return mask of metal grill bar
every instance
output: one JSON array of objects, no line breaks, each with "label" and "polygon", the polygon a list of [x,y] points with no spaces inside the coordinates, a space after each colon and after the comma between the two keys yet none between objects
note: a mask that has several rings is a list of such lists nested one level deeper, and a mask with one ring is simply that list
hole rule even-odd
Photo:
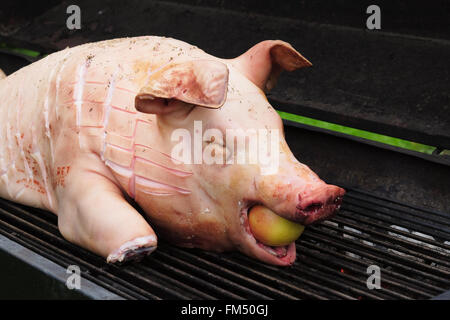
[{"label": "metal grill bar", "polygon": [[[140,263],[135,263],[119,266],[106,264],[103,259],[64,240],[57,229],[57,217],[45,211],[26,207],[0,199],[0,233],[65,267],[71,264],[78,264],[86,278],[128,299],[306,299],[397,299],[430,298],[450,289],[450,260],[449,229],[450,215],[421,209],[370,195],[360,191],[348,189],[340,214],[331,220],[315,226],[308,227],[297,243],[298,258],[293,267],[282,268],[264,264],[237,253],[224,253],[220,254],[193,249],[177,248],[161,241],[158,250]],[[382,290],[368,290],[366,286],[366,268],[372,264],[378,264],[382,271]]]},{"label": "metal grill bar", "polygon": [[[243,299],[243,297],[212,283],[211,281],[216,281],[221,284],[228,281],[215,274],[208,274],[196,266],[187,263],[183,267],[183,263],[166,255],[166,254],[160,252],[151,260],[161,260],[162,266],[166,272],[169,272],[173,276],[182,279],[186,282],[201,288],[206,291],[210,292],[212,291],[224,298],[239,299]],[[192,275],[196,273],[200,273],[200,276]],[[190,271],[187,272],[181,269],[187,269]],[[236,284],[236,290],[240,289]]]},{"label": "metal grill bar", "polygon": [[388,207],[405,213],[409,213],[408,209],[424,213],[427,215],[433,215],[442,217],[446,219],[450,219],[450,213],[440,212],[426,208],[415,206],[407,203],[403,203],[393,199],[388,199],[380,197],[372,193],[369,193],[365,191],[358,189],[351,188],[347,187],[346,189],[351,190],[350,196],[354,197],[359,196],[359,200],[360,199],[364,201],[369,202],[375,201],[375,205],[378,201],[380,205],[383,205]]},{"label": "metal grill bar", "polygon": [[[391,241],[391,246],[400,248],[400,245],[413,249],[425,254],[433,253],[436,257],[428,256],[431,259],[439,260],[439,262],[448,266],[449,262],[445,260],[446,256],[443,252],[445,249],[450,250],[450,246],[442,244],[441,251],[438,250],[439,247],[434,248],[426,245],[415,242],[411,242],[395,236],[387,234],[384,232],[380,232],[380,229],[392,233],[392,228],[384,227],[383,225],[377,224],[367,220],[362,221],[350,215],[335,217],[333,221],[337,222],[339,226],[347,226],[364,232],[365,233],[381,238],[387,241]],[[397,229],[395,232],[405,237],[409,238],[435,246],[437,244],[431,240],[409,233]],[[370,240],[373,241],[372,237]]]},{"label": "metal grill bar", "polygon": [[[409,255],[411,257],[423,259],[436,263],[445,265],[449,265],[449,262],[430,256],[431,255],[426,255],[409,250],[403,247],[399,244],[394,244],[384,241],[379,240],[374,237],[370,237],[366,235],[355,232],[348,229],[344,229],[344,231],[342,227],[337,227],[330,225],[326,224],[322,224],[318,229],[313,229],[319,233],[327,230],[325,229],[333,230],[346,235],[350,236],[359,240],[364,240],[368,243],[374,243],[380,245],[382,245],[387,248],[394,249],[399,252],[402,252]],[[420,267],[427,268],[430,272],[434,272],[434,268],[428,266],[428,264],[417,262]],[[373,250],[380,252],[381,249],[373,248]],[[399,255],[398,259],[403,259],[403,257]],[[356,226],[359,230],[363,230],[363,228],[359,228]],[[410,259],[406,259],[409,260],[405,263],[409,263]]]},{"label": "metal grill bar", "polygon": [[[83,275],[96,274],[103,276],[107,276],[113,283],[128,286],[127,275],[122,269],[114,265],[106,265],[101,258],[66,241],[60,236],[40,228],[28,222],[13,214],[0,209],[0,213],[3,217],[0,221],[0,226],[8,227],[16,234],[26,235],[30,242],[21,243],[27,247],[37,243],[48,249],[45,253],[42,249],[38,252],[53,261],[53,253],[58,257],[66,257],[72,262],[61,264],[66,267],[72,264],[76,264],[88,270],[88,272],[83,272]],[[157,282],[146,279],[147,282],[153,286],[147,291],[134,286],[130,288],[132,291],[141,295],[141,297],[137,296],[137,298],[159,299],[159,295],[154,295],[153,292],[160,292],[164,297],[164,293],[173,298],[185,299],[189,299],[190,296],[181,295],[177,291],[173,292],[165,286]],[[23,229],[19,229],[2,220],[8,218],[21,222]],[[38,233],[43,239],[36,237],[30,233],[26,233],[27,228]],[[117,269],[114,271],[118,271],[119,275],[107,273],[105,269]],[[77,251],[78,255],[74,255],[70,253],[71,249]],[[96,278],[88,279],[96,282]],[[101,269],[97,264],[104,265]],[[8,236],[8,234],[3,235]]]},{"label": "metal grill bar", "polygon": [[238,260],[240,258],[232,255],[222,258],[218,257],[214,253],[204,252],[199,254],[213,261],[219,263],[231,269],[239,272],[243,275],[250,278],[265,284],[267,286],[281,290],[297,298],[311,297],[315,299],[326,299],[328,296],[309,290],[308,285],[314,286],[314,283],[306,279],[303,282],[306,286],[297,286],[290,282],[272,275],[272,272],[265,272],[261,269],[259,264],[257,269],[255,266],[255,262],[251,261],[249,265],[247,261],[242,262]]},{"label": "metal grill bar", "polygon": [[167,271],[164,270],[165,273],[160,272],[155,269],[154,266],[148,267],[142,264],[139,269],[137,268],[129,268],[135,274],[137,278],[142,278],[142,271],[145,271],[146,274],[150,275],[154,278],[160,279],[165,282],[171,284],[171,287],[176,287],[183,291],[185,294],[191,292],[192,297],[195,298],[207,299],[211,300],[216,299],[212,296],[195,288],[175,279],[169,275],[167,275]]},{"label": "metal grill bar", "polygon": [[[166,246],[163,255],[173,257],[175,256],[180,258],[175,263],[184,264],[189,261],[194,265],[201,266],[200,272],[201,273],[207,272],[210,274],[217,274],[226,276],[229,279],[233,281],[225,280],[225,281],[233,291],[239,289],[245,293],[245,296],[251,296],[258,299],[270,299],[270,295],[277,294],[279,298],[294,298],[293,296],[265,285],[259,282],[244,276],[229,269],[223,267],[218,263],[213,263],[207,260],[179,249],[174,250],[172,247]],[[268,292],[268,295],[265,295],[264,292]],[[238,283],[238,288],[234,285]],[[222,278],[220,281],[224,281]]]},{"label": "metal grill bar", "polygon": [[[316,258],[320,259],[321,263],[332,265],[338,270],[345,270],[346,273],[358,274],[364,279],[367,277],[366,270],[368,263],[360,259],[354,258],[330,249],[324,248],[314,243],[309,243],[305,241],[298,247],[300,252],[307,252]],[[444,291],[445,288],[434,286],[389,269],[383,269],[383,281],[390,281],[392,278],[398,281],[401,279],[409,286],[416,284],[420,287],[425,287],[431,289],[430,292],[437,293]]]},{"label": "metal grill bar", "polygon": [[444,239],[450,237],[450,229],[437,223],[433,223],[393,211],[387,211],[382,208],[378,208],[370,204],[363,203],[361,206],[360,201],[357,205],[351,198],[347,202],[347,209],[356,213],[366,216],[371,217],[375,217],[380,220],[384,222],[395,224],[394,221],[398,225],[404,227],[408,229],[416,229],[419,227],[421,228],[422,232],[427,234],[431,233],[436,236],[440,237]]},{"label": "metal grill bar", "polygon": [[266,265],[259,262],[253,262],[250,258],[242,256],[236,257],[241,263],[250,264],[256,264],[259,270],[264,271],[269,274],[275,274],[278,282],[281,279],[292,284],[296,286],[304,286],[310,290],[317,290],[318,293],[324,294],[328,297],[333,297],[336,299],[354,299],[353,297],[343,292],[336,290],[332,287],[324,285],[311,279],[310,275],[302,276],[304,275],[297,275],[297,272],[291,269],[287,272],[283,269]]},{"label": "metal grill bar", "polygon": [[[359,288],[356,292],[362,297],[364,296],[373,299],[379,299],[382,295],[375,295],[367,292],[366,283],[364,279],[367,276],[363,268],[356,269],[351,266],[347,265],[345,267],[346,272],[341,272],[335,268],[329,267],[329,259],[315,259],[314,257],[317,253],[302,246],[301,251],[309,255],[300,254],[299,258],[304,258],[305,264],[320,269],[329,274],[333,274],[336,278],[340,278],[340,284],[347,286],[353,286]],[[409,299],[409,297],[385,288],[384,293],[389,293],[382,298],[390,298],[395,297],[405,299]],[[422,294],[429,297],[435,296],[420,290],[416,290],[414,287],[410,286],[409,290],[418,294]],[[383,284],[387,283],[390,285],[395,285],[399,283],[388,278],[383,277]],[[335,267],[336,267],[336,263],[330,263]],[[402,288],[401,284],[396,287]],[[360,276],[358,278],[354,275]],[[344,270],[342,267],[341,270]]]},{"label": "metal grill bar", "polygon": [[[377,200],[365,199],[368,197],[362,197],[357,194],[351,194],[348,199],[347,203],[352,203],[362,205],[361,200],[365,204],[369,204],[374,206],[379,210],[383,210],[378,212],[382,213],[388,210],[393,210],[393,212],[389,211],[390,215],[397,217],[400,215],[405,215],[414,217],[424,221],[432,221],[436,223],[430,225],[433,227],[450,226],[450,221],[445,215],[441,214],[436,214],[429,212],[424,217],[424,212],[415,212],[415,210],[407,210],[400,208],[394,208],[391,206],[386,205]],[[443,227],[444,232],[450,232],[450,228]],[[355,201],[351,201],[354,199]]]},{"label": "metal grill bar", "polygon": [[[59,264],[64,267],[68,267],[70,265],[75,263],[74,260],[70,261],[60,256],[49,253],[49,250],[43,250],[39,245],[39,240],[34,242],[35,239],[30,235],[15,227],[7,224],[0,221],[1,230],[0,231],[1,234],[7,236],[18,243]],[[92,277],[91,270],[83,271],[83,276],[92,281],[100,284],[111,291],[119,294],[125,298],[130,299],[143,299],[147,298],[156,299],[159,297],[150,294],[149,296],[139,294],[139,288],[132,288],[133,290],[129,290],[127,287],[117,288],[123,280],[119,278],[114,280],[114,277],[105,278],[100,275],[97,277]],[[51,245],[47,248],[51,250]],[[117,282],[111,282],[117,279]]]},{"label": "metal grill bar", "polygon": [[[313,234],[309,233],[303,236],[305,240],[314,240],[318,242],[322,242],[329,245],[334,246],[344,251],[350,251],[355,254],[369,259],[375,262],[379,265],[384,265],[397,267],[403,270],[407,273],[414,273],[420,276],[427,277],[436,281],[448,282],[443,278],[441,278],[429,273],[420,270],[410,266],[411,261],[407,259],[397,259],[401,262],[394,261],[398,258],[403,258],[374,248],[370,246],[353,242],[348,240],[331,235],[323,234]],[[434,272],[433,268],[426,268],[429,266],[424,265],[420,266]],[[388,254],[392,260],[386,260]],[[402,262],[406,264],[401,264]]]}]

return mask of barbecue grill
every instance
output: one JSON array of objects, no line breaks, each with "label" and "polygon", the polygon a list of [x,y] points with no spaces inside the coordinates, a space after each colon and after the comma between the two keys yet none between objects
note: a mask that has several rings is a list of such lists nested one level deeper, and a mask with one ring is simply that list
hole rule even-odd
[{"label": "barbecue grill", "polygon": [[[157,250],[139,263],[130,263],[119,266],[106,264],[104,259],[64,240],[57,228],[57,218],[53,214],[0,199],[0,271],[8,270],[8,281],[0,293],[0,297],[48,297],[123,299],[430,299],[450,299],[450,159],[444,150],[450,149],[448,89],[437,84],[428,94],[441,99],[437,117],[414,118],[417,105],[410,100],[400,101],[398,109],[386,112],[378,102],[355,94],[365,90],[357,83],[342,97],[330,93],[333,83],[325,79],[326,71],[319,68],[318,73],[307,75],[283,75],[277,88],[269,97],[271,104],[279,110],[402,138],[436,147],[432,153],[422,153],[284,119],[286,141],[298,159],[307,164],[327,182],[344,187],[347,191],[339,214],[329,220],[307,228],[297,242],[297,260],[292,267],[277,267],[260,263],[237,252],[221,254],[194,249],[179,248],[161,241]],[[339,49],[342,63],[367,53],[365,48],[348,50],[342,49],[351,44],[350,35],[366,43],[374,43],[396,55],[402,53],[401,45],[424,53],[422,78],[450,83],[449,73],[424,60],[448,63],[440,53],[450,53],[449,35],[441,30],[430,28],[413,37],[400,34],[367,35],[356,31],[354,14],[336,29],[311,23],[300,24],[286,9],[249,13],[252,3],[244,0],[235,6],[226,7],[219,1],[199,1],[200,7],[173,0],[158,2],[129,1],[130,10],[120,16],[120,5],[80,2],[88,31],[78,36],[60,23],[68,4],[63,2],[49,9],[30,24],[0,39],[4,43],[47,53],[66,45],[71,38],[81,42],[98,40],[103,37],[108,23],[124,21],[134,12],[146,12],[155,19],[149,28],[138,18],[131,25],[109,31],[108,38],[141,34],[163,34],[192,42],[213,54],[232,56],[246,48],[257,39],[279,37],[291,42],[298,37],[297,28],[305,30],[329,44],[320,54],[329,55],[330,48]],[[11,73],[33,59],[4,49],[0,55],[0,68]],[[70,265],[79,265],[84,283],[81,290],[67,290],[62,272]],[[382,288],[369,290],[367,284],[368,266],[380,267]],[[167,19],[179,19],[179,26],[190,21],[190,29],[186,31],[160,24]],[[301,19],[321,19],[315,8],[304,5]],[[308,39],[314,42],[308,34],[297,47],[302,51],[318,52],[317,44],[308,46]],[[414,83],[412,79],[397,83],[400,94],[406,94]],[[220,25],[211,27],[210,35],[195,31],[214,20]],[[234,39],[232,27],[243,27],[242,39]],[[324,82],[323,103],[317,100],[320,81]],[[361,71],[355,67],[346,71],[347,77],[356,77]],[[393,78],[400,79],[405,69],[400,68],[392,72]],[[210,43],[211,39],[228,30],[225,39]],[[105,21],[98,18],[100,10],[110,13]],[[388,97],[380,100],[388,104],[400,100]],[[342,39],[343,44],[327,41],[327,37]],[[380,68],[387,68],[396,63],[382,61]],[[330,65],[335,56],[322,59]],[[407,32],[418,31],[407,25]],[[383,85],[372,90],[384,90]],[[229,42],[237,44],[230,49]]]}]

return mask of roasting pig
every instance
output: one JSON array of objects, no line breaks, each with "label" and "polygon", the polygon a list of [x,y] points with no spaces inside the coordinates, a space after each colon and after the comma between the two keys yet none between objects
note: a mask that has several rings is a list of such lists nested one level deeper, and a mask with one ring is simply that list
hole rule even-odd
[{"label": "roasting pig", "polygon": [[[270,264],[290,265],[296,260],[295,239],[301,232],[300,227],[328,218],[338,210],[345,191],[339,187],[326,184],[307,166],[296,160],[285,141],[282,121],[265,96],[265,92],[273,87],[282,69],[290,71],[312,65],[289,44],[280,40],[260,42],[235,59],[223,59],[212,56],[196,47],[175,39],[159,37],[137,37],[90,43],[54,53],[0,80],[0,196],[19,203],[51,211],[58,216],[58,228],[65,239],[104,257],[111,263],[141,258],[157,248],[157,234],[176,245],[219,251],[237,250]],[[254,154],[247,152],[249,137],[244,137],[244,143],[231,143],[226,134],[232,130],[241,132],[249,129],[266,134],[266,142],[280,132],[270,151],[275,151],[277,165],[269,170],[263,160],[250,161]],[[195,155],[199,149],[221,161],[206,161]],[[194,145],[193,151],[174,152],[187,141]],[[140,214],[133,204],[138,204],[145,214]],[[265,235],[271,230],[278,230],[278,235]],[[247,218],[252,210],[256,212],[251,221]],[[284,227],[292,236],[283,236]],[[244,154],[239,164],[236,160],[239,154]],[[285,221],[282,228],[277,226],[279,220]],[[174,138],[175,132],[185,133]]]}]

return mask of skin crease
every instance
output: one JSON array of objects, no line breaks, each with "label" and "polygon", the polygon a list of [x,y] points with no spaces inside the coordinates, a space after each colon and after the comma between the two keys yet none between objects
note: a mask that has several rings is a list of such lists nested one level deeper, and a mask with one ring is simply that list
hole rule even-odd
[{"label": "skin crease", "polygon": [[[216,58],[191,45],[169,38],[141,37],[106,41],[80,46],[53,54],[0,81],[0,131],[7,141],[0,145],[1,164],[0,196],[21,203],[49,210],[58,215],[58,226],[64,238],[115,262],[128,259],[136,248],[152,250],[157,246],[157,234],[180,246],[201,248],[214,251],[237,250],[268,263],[280,265],[291,265],[295,259],[295,246],[290,244],[286,258],[276,257],[260,247],[246,228],[244,211],[252,204],[262,204],[283,217],[307,224],[333,213],[337,206],[332,201],[345,193],[342,189],[325,183],[305,165],[297,161],[284,140],[282,120],[268,102],[262,89],[274,84],[274,75],[282,69],[292,70],[308,64],[293,48],[279,40],[260,43],[243,56],[230,60]],[[271,175],[262,175],[258,164],[239,165],[235,164],[184,164],[170,159],[171,152],[178,142],[170,139],[174,129],[185,128],[194,136],[194,121],[201,121],[204,130],[215,127],[225,135],[225,129],[279,129],[279,172]],[[202,143],[225,157],[233,153],[225,143],[217,140]],[[126,201],[125,194],[136,201],[146,214],[145,219]],[[324,209],[310,214],[311,204],[324,203]],[[170,72],[172,64],[184,78],[176,80]],[[209,63],[190,63],[206,59]]]}]

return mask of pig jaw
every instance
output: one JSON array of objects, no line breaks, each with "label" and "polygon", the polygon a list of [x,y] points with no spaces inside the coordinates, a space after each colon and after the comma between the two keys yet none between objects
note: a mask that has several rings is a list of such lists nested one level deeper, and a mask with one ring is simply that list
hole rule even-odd
[{"label": "pig jaw", "polygon": [[146,196],[138,199],[138,203],[145,212],[147,217],[159,236],[173,244],[181,247],[196,248],[213,251],[225,251],[232,250],[234,247],[228,236],[228,223],[225,218],[225,214],[222,210],[223,205],[218,205],[205,197],[203,192],[198,188],[193,194],[182,196],[161,198],[157,199]]}]

